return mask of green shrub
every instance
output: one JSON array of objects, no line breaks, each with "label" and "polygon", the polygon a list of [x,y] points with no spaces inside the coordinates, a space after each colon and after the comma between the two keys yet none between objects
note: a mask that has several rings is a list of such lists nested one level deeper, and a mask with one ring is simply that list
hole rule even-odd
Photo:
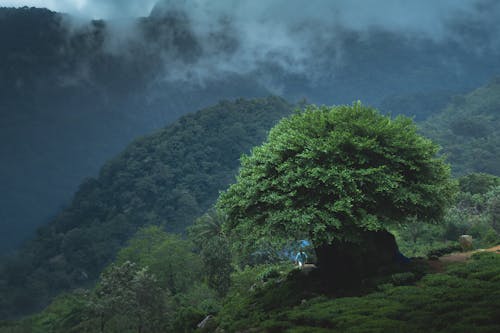
[{"label": "green shrub", "polygon": [[263,282],[266,282],[272,279],[279,278],[281,274],[280,273],[279,269],[276,267],[268,267],[258,275],[258,279]]},{"label": "green shrub", "polygon": [[484,236],[483,237],[485,245],[488,246],[495,246],[499,244],[500,244],[500,236],[495,229],[491,228],[484,234]]},{"label": "green shrub", "polygon": [[391,277],[392,281],[395,286],[406,285],[414,283],[417,279],[416,275],[414,273],[410,272],[405,272],[401,273],[397,273],[392,275]]},{"label": "green shrub", "polygon": [[193,307],[185,307],[176,313],[176,315],[174,318],[172,327],[174,332],[183,333],[188,333],[193,332],[196,328],[198,323],[202,321],[205,317],[205,314],[198,309]]},{"label": "green shrub", "polygon": [[461,251],[461,247],[460,244],[456,243],[449,243],[445,245],[444,246],[435,248],[429,251],[427,255],[427,257],[431,259],[443,256],[444,255],[454,252]]}]

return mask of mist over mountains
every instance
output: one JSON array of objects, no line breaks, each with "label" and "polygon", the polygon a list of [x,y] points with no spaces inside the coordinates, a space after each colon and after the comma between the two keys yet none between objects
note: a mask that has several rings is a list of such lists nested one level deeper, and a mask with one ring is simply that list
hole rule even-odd
[{"label": "mist over mountains", "polygon": [[303,98],[318,104],[338,104],[360,99],[369,104],[391,105],[390,101],[418,94],[422,108],[400,108],[400,112],[423,118],[430,114],[429,104],[438,109],[446,104],[451,95],[474,88],[488,81],[500,72],[500,42],[496,20],[500,12],[500,5],[494,1],[443,1],[436,5],[427,0],[403,7],[394,4],[366,6],[359,1],[340,1],[333,5],[326,1],[315,1],[306,7],[299,1],[269,1],[266,6],[226,1],[210,2],[190,0],[181,2],[174,1],[146,2],[143,8],[152,7],[151,13],[138,13],[138,8],[128,6],[129,2],[119,2],[127,14],[120,18],[112,15],[115,11],[112,2],[100,9],[87,2],[87,14],[107,13],[108,20],[91,20],[34,8],[0,8],[0,155],[0,183],[3,190],[0,196],[0,249],[13,248],[32,233],[35,227],[45,222],[65,204],[83,178],[95,175],[100,166],[135,137],[154,131],[182,115],[227,98],[264,96],[276,93],[294,102]]}]

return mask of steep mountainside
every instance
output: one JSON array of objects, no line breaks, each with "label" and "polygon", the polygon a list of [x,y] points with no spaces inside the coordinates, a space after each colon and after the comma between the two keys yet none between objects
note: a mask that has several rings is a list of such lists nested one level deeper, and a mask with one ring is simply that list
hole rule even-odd
[{"label": "steep mountainside", "polygon": [[495,79],[489,84],[467,94],[455,97],[445,110],[427,120],[422,126],[423,133],[430,137],[443,146],[443,150],[453,167],[453,171],[457,176],[472,172],[484,172],[500,176],[500,79]]},{"label": "steep mountainside", "polygon": [[[205,87],[163,80],[164,56],[168,52],[180,63],[187,62],[196,43],[185,26],[173,19],[144,19],[137,22],[143,44],[137,46],[134,41],[126,42],[110,50],[110,24],[103,21],[93,21],[80,26],[73,26],[70,18],[47,10],[30,8],[18,9],[0,8],[0,135],[0,183],[3,190],[0,196],[0,250],[16,247],[22,239],[30,237],[36,226],[41,225],[58,212],[63,204],[67,204],[78,185],[86,177],[95,176],[104,162],[121,151],[134,138],[160,128],[183,114],[211,105],[224,98],[267,96],[269,92],[249,79],[244,80],[236,75],[221,77]],[[180,37],[170,39],[172,33]]]},{"label": "steep mountainside", "polygon": [[46,10],[30,8],[11,9],[0,8],[0,154],[0,182],[3,190],[0,196],[0,249],[13,248],[66,203],[84,177],[95,176],[101,165],[134,138],[157,129],[185,113],[205,107],[225,98],[266,96],[270,90],[294,101],[304,97],[317,104],[349,103],[360,98],[365,103],[379,105],[387,96],[420,96],[428,96],[431,102],[420,102],[428,107],[422,115],[418,108],[403,108],[398,111],[423,119],[441,100],[434,91],[459,92],[474,88],[499,71],[500,57],[496,42],[498,36],[495,15],[498,6],[485,2],[481,10],[481,18],[451,22],[448,28],[453,38],[437,38],[401,33],[374,27],[364,31],[353,31],[350,27],[339,26],[329,29],[316,24],[288,25],[287,37],[294,42],[303,43],[304,57],[295,57],[288,45],[249,47],[241,34],[239,23],[235,18],[206,17],[209,23],[205,28],[187,12],[168,10],[173,1],[164,1],[168,8],[154,10],[148,17],[119,21],[76,22],[73,18]]},{"label": "steep mountainside", "polygon": [[215,106],[183,117],[171,125],[152,135],[136,140],[125,151],[105,165],[97,178],[87,180],[81,185],[70,206],[64,210],[49,224],[40,228],[35,239],[26,244],[17,256],[5,262],[0,269],[0,311],[1,317],[30,312],[47,303],[50,297],[61,291],[92,283],[105,265],[112,260],[117,251],[140,226],[153,224],[162,226],[168,231],[181,232],[213,204],[221,190],[225,189],[234,178],[239,162],[240,155],[247,152],[265,138],[268,129],[280,118],[290,113],[293,107],[278,97],[254,100],[239,99],[233,102],[222,102]]}]

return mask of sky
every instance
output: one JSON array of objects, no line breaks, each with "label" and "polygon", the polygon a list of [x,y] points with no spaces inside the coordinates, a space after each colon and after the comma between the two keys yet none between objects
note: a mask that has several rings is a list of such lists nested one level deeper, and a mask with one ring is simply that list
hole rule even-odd
[{"label": "sky", "polygon": [[[261,15],[263,11],[273,12],[277,10],[282,11],[289,15],[303,16],[313,14],[322,18],[327,14],[332,20],[340,17],[343,23],[363,27],[367,24],[409,28],[415,30],[421,29],[426,30],[439,28],[439,26],[444,19],[459,12],[468,14],[479,2],[491,2],[491,0],[348,0],[261,0],[244,1],[224,0],[212,1],[208,0],[161,0],[171,6],[186,6],[196,10],[223,11],[235,13],[243,13],[249,16]],[[0,0],[0,6],[24,6],[45,7],[55,11],[64,12],[77,16],[101,19],[105,19],[121,17],[134,17],[147,16],[158,0]],[[318,12],[317,8],[326,9]]]},{"label": "sky", "polygon": [[[0,0],[0,6],[36,6],[70,14],[69,24],[77,26],[88,19],[110,19],[108,27],[107,50],[123,54],[122,46],[132,39],[138,39],[142,44],[141,35],[137,33],[136,19],[122,20],[128,18],[142,17],[163,12],[178,11],[184,13],[192,32],[201,45],[204,54],[196,63],[185,66],[181,63],[170,67],[166,78],[176,81],[196,82],[203,83],[222,72],[243,73],[252,72],[271,59],[274,64],[288,73],[311,76],[315,81],[318,73],[322,73],[326,61],[328,66],[342,66],[342,45],[335,45],[335,54],[329,54],[321,46],[341,43],[336,34],[340,27],[368,36],[374,31],[389,31],[413,41],[430,40],[438,43],[451,40],[460,42],[467,46],[469,42],[462,35],[463,29],[452,28],[456,22],[466,22],[470,28],[479,23],[494,20],[500,15],[500,1],[496,0]],[[224,33],[236,42],[237,48],[229,54],[221,53],[220,45],[212,43],[213,37]],[[167,54],[167,63],[172,65],[172,57]],[[279,93],[279,87],[273,87],[272,91]],[[499,38],[495,37],[495,43],[500,44]],[[71,20],[73,16],[84,20]],[[488,26],[497,26],[495,22]]]},{"label": "sky", "polygon": [[[171,55],[165,54],[169,70],[165,77],[169,80],[204,84],[207,78],[212,78],[224,72],[244,74],[258,70],[262,64],[271,62],[286,73],[305,75],[314,81],[320,80],[324,67],[342,66],[342,42],[337,33],[343,29],[358,32],[361,39],[375,31],[388,31],[411,41],[458,42],[467,48],[470,43],[463,34],[464,21],[469,29],[488,22],[487,26],[498,27],[496,21],[500,14],[500,1],[496,0],[0,0],[0,6],[36,6],[70,14],[67,23],[76,30],[90,19],[108,19],[106,46],[107,51],[123,54],[123,46],[135,38],[139,43],[144,43],[142,36],[138,31],[135,18],[175,11],[183,13],[195,38],[200,44],[204,54],[194,64],[174,63]],[[213,37],[222,34],[235,42],[236,48],[229,53],[221,52],[221,46],[213,41]],[[484,47],[498,48],[500,44],[500,27],[490,34],[494,36]],[[275,93],[280,93],[280,87],[267,83]],[[335,53],[324,49],[325,45],[334,45]],[[262,78],[266,82],[272,79]],[[477,52],[482,52],[483,45]],[[462,24],[457,28],[456,22]]]},{"label": "sky", "polygon": [[23,6],[48,8],[54,11],[68,13],[77,16],[98,19],[106,19],[120,17],[132,17],[147,16],[155,4],[156,0],[0,0],[0,6],[9,7],[21,7]]},{"label": "sky", "polygon": [[219,18],[230,18],[245,30],[250,26],[257,29],[255,38],[261,38],[262,35],[255,23],[264,23],[265,28],[278,28],[272,31],[278,31],[273,42],[281,37],[279,33],[283,26],[288,27],[299,24],[320,24],[327,27],[342,26],[357,31],[364,31],[368,29],[381,28],[390,31],[395,31],[414,36],[422,36],[436,40],[441,40],[449,35],[448,26],[454,20],[463,20],[486,15],[484,8],[493,8],[500,12],[500,1],[494,0],[0,0],[0,6],[9,7],[31,6],[48,8],[54,11],[67,13],[74,17],[89,19],[117,19],[148,16],[157,3],[162,3],[165,8],[180,8],[189,14],[192,23],[203,29],[207,28],[206,23],[211,24]]},{"label": "sky", "polygon": [[[188,20],[191,32],[201,44],[204,56],[195,64],[172,66],[179,71],[169,70],[168,79],[205,83],[205,77],[212,77],[221,72],[251,72],[272,58],[274,64],[290,73],[302,74],[319,73],[312,66],[324,67],[322,62],[327,55],[328,66],[332,65],[331,59],[335,58],[334,67],[342,64],[342,45],[335,45],[336,54],[329,54],[320,46],[340,43],[337,33],[339,27],[368,36],[374,31],[389,31],[413,41],[430,40],[438,43],[451,40],[461,42],[464,46],[470,43],[462,35],[463,28],[457,29],[455,23],[466,22],[469,28],[500,17],[500,1],[496,0],[0,0],[0,6],[36,6],[70,14],[69,24],[77,26],[88,19],[109,19],[107,49],[121,54],[123,44],[141,35],[137,33],[136,20],[123,18],[142,17],[172,11],[182,12]],[[236,42],[237,48],[228,56],[221,53],[220,46],[212,43],[213,37],[225,33]],[[500,38],[495,37],[495,43],[500,44]],[[498,25],[490,22],[489,27]]]}]

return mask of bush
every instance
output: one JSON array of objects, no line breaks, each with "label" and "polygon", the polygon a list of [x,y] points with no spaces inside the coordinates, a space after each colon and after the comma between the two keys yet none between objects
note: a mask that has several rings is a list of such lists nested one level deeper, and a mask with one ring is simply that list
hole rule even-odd
[{"label": "bush", "polygon": [[484,242],[490,246],[495,246],[499,244],[500,244],[500,236],[495,229],[491,228],[485,233],[484,238]]},{"label": "bush", "polygon": [[277,267],[268,267],[258,275],[258,279],[263,282],[266,282],[272,279],[279,278],[281,274]]},{"label": "bush", "polygon": [[394,274],[391,276],[392,282],[395,286],[406,285],[413,284],[416,280],[417,282],[417,277],[414,273],[410,272],[404,272],[402,273],[398,273]]},{"label": "bush", "polygon": [[173,322],[172,329],[173,327],[173,332],[185,333],[189,333],[194,331],[199,323],[205,318],[205,314],[199,310],[193,307],[186,307],[177,312]]},{"label": "bush", "polygon": [[427,257],[430,259],[434,259],[442,256],[448,254],[459,251],[461,251],[461,247],[460,244],[456,243],[452,243],[442,246],[443,247],[438,247],[433,249],[428,252]]}]

